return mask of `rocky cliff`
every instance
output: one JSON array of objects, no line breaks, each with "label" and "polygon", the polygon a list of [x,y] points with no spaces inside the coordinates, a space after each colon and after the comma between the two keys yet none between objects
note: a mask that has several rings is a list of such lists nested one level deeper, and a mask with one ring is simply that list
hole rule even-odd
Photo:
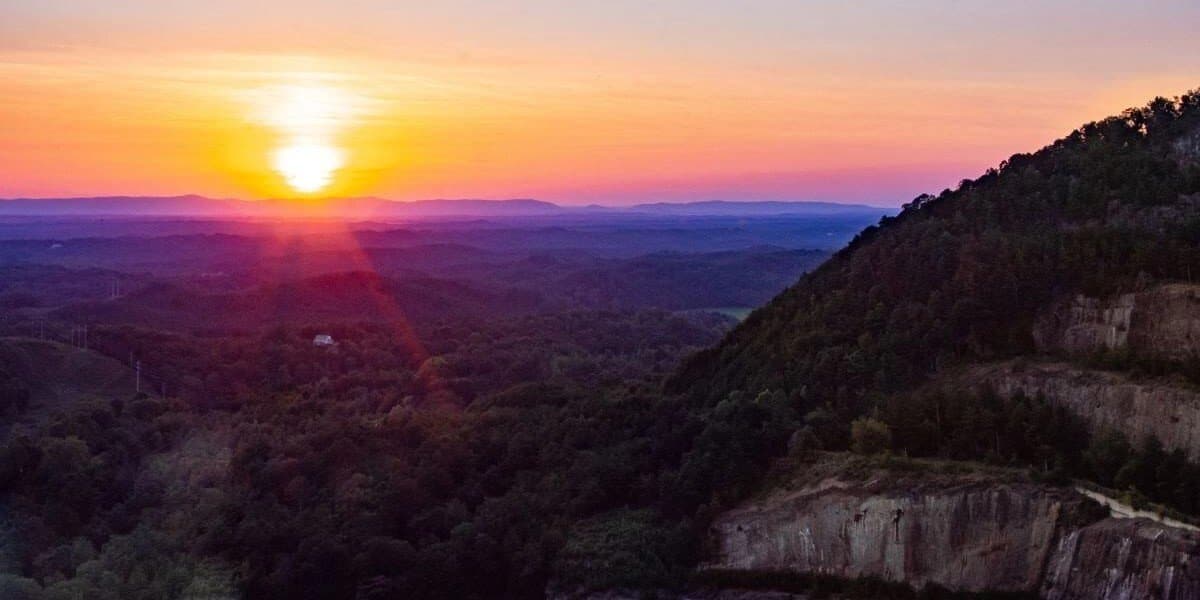
[{"label": "rocky cliff", "polygon": [[1104,350],[1126,350],[1141,356],[1172,360],[1189,360],[1200,356],[1200,285],[1176,283],[1158,286],[1143,292],[1123,294],[1105,299],[1077,295],[1054,304],[1039,316],[1032,332],[1039,349],[1044,352],[1084,355]]},{"label": "rocky cliff", "polygon": [[713,555],[703,568],[720,571],[781,571],[853,578],[872,576],[920,587],[933,583],[956,591],[1029,593],[1051,598],[1200,598],[1200,534],[1141,519],[1105,518],[1105,510],[1074,490],[989,475],[932,475],[927,473],[874,471],[859,481],[836,475],[795,489],[780,488],[720,516],[712,526]]},{"label": "rocky cliff", "polygon": [[1095,430],[1107,428],[1119,430],[1136,443],[1152,433],[1169,449],[1183,449],[1194,460],[1200,460],[1200,392],[1163,380],[1134,381],[1121,374],[1089,370],[1057,362],[1008,361],[972,367],[958,380],[976,388],[988,387],[1002,396],[1012,396],[1019,392],[1028,397],[1042,396],[1053,404],[1062,406],[1081,417]]},{"label": "rocky cliff", "polygon": [[1129,600],[1154,598],[1169,599],[1200,599],[1200,537],[1196,533],[1168,527],[1145,519],[1121,519],[1109,518],[1067,533],[1061,537],[1052,554],[1041,589],[1041,596],[1051,600],[1098,598]]}]

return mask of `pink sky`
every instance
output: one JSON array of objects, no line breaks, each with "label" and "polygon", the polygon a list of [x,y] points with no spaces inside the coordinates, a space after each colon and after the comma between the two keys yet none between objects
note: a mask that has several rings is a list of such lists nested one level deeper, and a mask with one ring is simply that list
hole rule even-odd
[{"label": "pink sky", "polygon": [[[440,197],[533,197],[570,204],[721,199],[829,200],[894,205],[976,175],[1015,152],[1034,150],[1079,125],[1151,99],[1200,87],[1200,10],[1194,2],[1107,3],[863,2],[447,2],[417,7],[373,0],[309,1],[103,2],[96,0],[11,0],[0,7],[0,197],[194,193],[247,198],[299,195],[279,165],[280,149],[303,146],[328,159],[328,185],[313,194],[382,196],[400,199]],[[323,168],[308,158],[292,169]]]}]

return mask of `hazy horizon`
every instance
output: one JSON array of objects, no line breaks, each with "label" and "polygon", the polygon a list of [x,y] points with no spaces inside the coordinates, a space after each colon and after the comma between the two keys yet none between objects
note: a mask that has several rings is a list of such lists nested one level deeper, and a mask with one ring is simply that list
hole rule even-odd
[{"label": "hazy horizon", "polygon": [[[439,197],[400,199],[381,196],[321,196],[301,199],[307,203],[345,202],[356,201],[373,201],[406,204],[441,202],[486,202],[490,203],[535,202],[571,209],[595,208],[616,209],[658,205],[678,206],[711,204],[810,205],[833,205],[853,208],[894,209],[911,199],[892,205],[814,199],[703,198],[683,200],[660,200],[650,199],[644,202],[612,203],[599,202],[579,203],[534,197]],[[15,196],[0,196],[0,202],[11,201],[83,201],[120,199],[125,200],[145,200],[158,201],[191,199],[227,202],[262,203],[298,201],[293,197],[220,197],[194,193],[176,193],[163,195],[133,194]]]}]

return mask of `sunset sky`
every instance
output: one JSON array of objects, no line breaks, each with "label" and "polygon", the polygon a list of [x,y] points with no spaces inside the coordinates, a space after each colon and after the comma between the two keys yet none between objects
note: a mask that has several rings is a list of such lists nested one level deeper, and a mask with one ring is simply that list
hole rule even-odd
[{"label": "sunset sky", "polygon": [[436,2],[272,0],[145,1],[77,0],[5,0],[0,7],[0,197],[196,194],[248,198],[315,195],[372,195],[398,199],[532,197],[569,204],[722,199],[827,200],[897,206],[921,192],[935,192],[1021,151],[1036,149],[1080,124],[1162,95],[1176,95],[1200,84],[1200,2],[822,2],[442,1]]}]

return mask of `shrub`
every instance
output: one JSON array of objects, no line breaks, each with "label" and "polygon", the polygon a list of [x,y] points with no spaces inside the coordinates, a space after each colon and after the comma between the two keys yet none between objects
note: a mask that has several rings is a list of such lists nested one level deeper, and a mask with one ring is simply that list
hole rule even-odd
[{"label": "shrub", "polygon": [[866,455],[882,453],[890,449],[891,445],[891,431],[887,424],[875,419],[867,417],[861,417],[851,422],[851,447],[854,452]]}]

